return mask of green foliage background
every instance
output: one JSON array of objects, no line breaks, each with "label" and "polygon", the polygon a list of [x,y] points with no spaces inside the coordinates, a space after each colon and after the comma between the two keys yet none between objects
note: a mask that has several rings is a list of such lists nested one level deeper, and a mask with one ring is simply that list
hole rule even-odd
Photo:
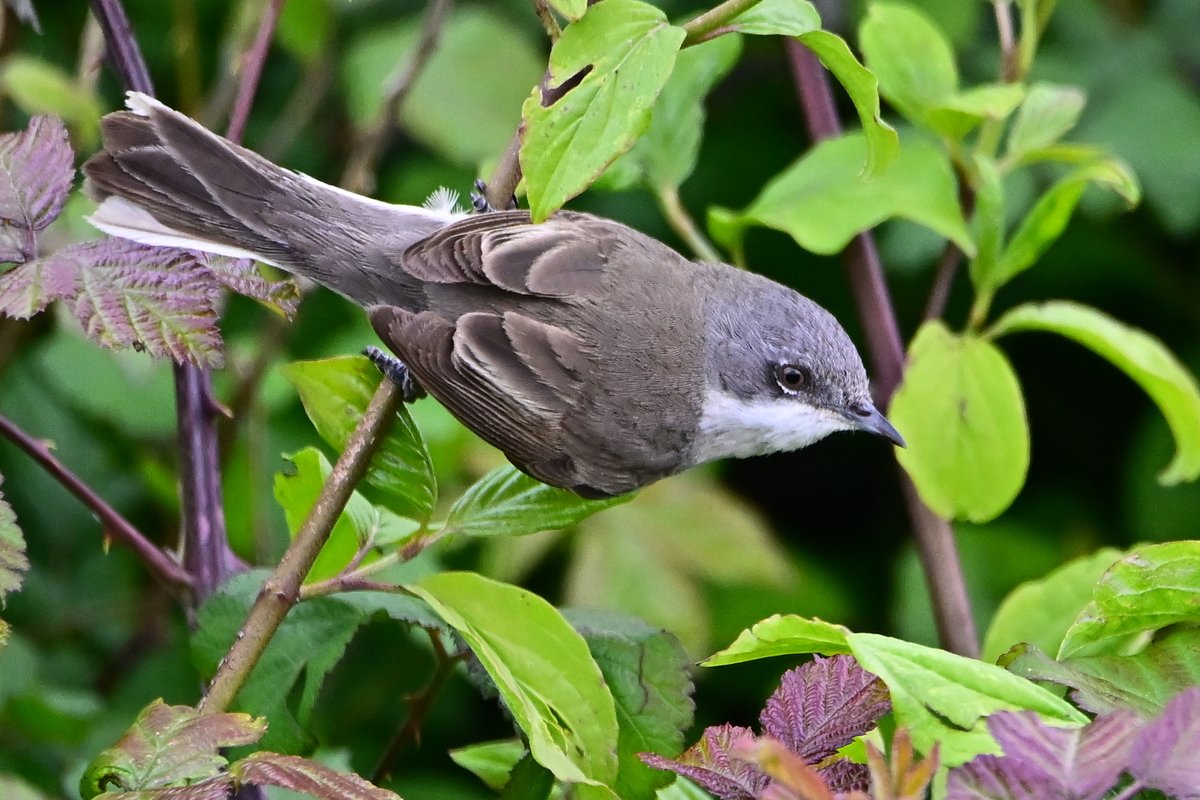
[{"label": "green foliage background", "polygon": [[[933,645],[935,636],[888,450],[867,437],[835,436],[802,452],[722,465],[668,481],[586,522],[578,532],[463,545],[439,554],[443,566],[472,569],[529,587],[553,602],[623,609],[676,632],[697,660],[767,614],[785,610]],[[1073,138],[1106,146],[1128,161],[1143,183],[1144,203],[1129,214],[1110,196],[1090,189],[1064,237],[995,300],[995,314],[1024,301],[1070,296],[1160,337],[1195,372],[1200,371],[1200,54],[1193,0],[1060,0],[1030,77],[1083,86],[1089,99]],[[32,570],[3,613],[13,635],[0,654],[0,773],[18,774],[48,793],[66,793],[86,760],[120,736],[138,710],[159,695],[171,703],[194,703],[199,689],[182,616],[125,550],[104,551],[96,520],[14,449],[0,443],[4,491],[26,535]],[[1110,365],[1059,338],[1016,337],[1004,344],[1023,386],[1032,443],[1029,480],[1012,507],[995,523],[956,526],[980,629],[1013,586],[1105,545],[1200,537],[1200,485],[1163,488],[1154,479],[1173,452],[1166,424],[1138,388]],[[177,521],[170,367],[137,354],[111,354],[94,348],[69,322],[45,315],[28,325],[0,319],[0,410],[31,433],[54,440],[58,455],[143,530],[170,543]],[[250,122],[246,144],[289,166],[336,183],[354,133],[373,118],[380,85],[415,40],[421,6],[392,0],[289,0]],[[377,197],[417,203],[440,184],[465,191],[505,145],[547,57],[544,36],[526,2],[458,3],[439,52],[402,112],[402,129],[379,170]],[[287,522],[272,498],[282,456],[319,442],[280,366],[288,361],[354,352],[375,340],[360,312],[329,292],[309,296],[268,367],[262,390],[227,433],[226,512],[236,549],[250,561],[273,564],[287,540]],[[782,46],[775,38],[745,37],[743,57],[710,96],[697,169],[680,190],[697,219],[710,207],[743,208],[808,145]],[[324,754],[368,773],[430,667],[428,653],[385,618],[361,626],[315,703],[312,722]],[[112,76],[80,58],[86,2],[37,2],[44,33],[9,25],[0,62],[3,129],[20,129],[30,113],[55,112],[67,119],[78,152],[96,148],[98,115],[121,102]],[[222,129],[206,104],[231,88],[230,59],[252,35],[262,2],[130,0],[127,6],[162,100]],[[510,734],[509,723],[460,676],[440,695],[416,749],[395,769],[405,798],[488,796],[485,788],[444,755],[452,748]],[[784,235],[758,229],[747,239],[747,263],[825,304],[862,341],[841,264],[800,250]],[[941,240],[903,221],[886,223],[878,233],[902,328],[909,338],[919,324]],[[413,409],[440,480],[442,510],[500,459],[430,401]],[[997,41],[988,3],[920,1],[955,42],[964,84],[995,79]],[[769,661],[701,674],[698,722],[749,722],[780,671]],[[223,324],[232,370],[216,377],[225,400],[262,348],[270,312],[234,297]],[[570,207],[606,214],[681,247],[647,191],[590,190]],[[49,245],[91,236],[77,201],[47,239]],[[824,8],[826,26],[854,37],[861,4]],[[971,305],[966,276],[960,276],[946,318],[960,327]],[[1008,185],[1010,208],[1026,208],[1049,181]],[[662,2],[671,19],[685,18],[698,4]]]}]

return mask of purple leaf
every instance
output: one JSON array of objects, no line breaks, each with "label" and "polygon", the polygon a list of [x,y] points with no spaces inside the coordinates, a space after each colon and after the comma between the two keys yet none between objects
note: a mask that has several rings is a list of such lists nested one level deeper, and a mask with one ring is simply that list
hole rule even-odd
[{"label": "purple leaf", "polygon": [[887,713],[891,707],[887,689],[879,679],[863,670],[851,656],[840,655],[829,658],[815,657],[812,661],[784,674],[779,687],[767,701],[760,718],[764,734],[777,739],[808,763],[814,764],[830,756],[856,737],[874,728],[878,719]]},{"label": "purple leaf", "polygon": [[339,772],[319,763],[301,757],[267,752],[258,752],[233,765],[232,772],[244,783],[262,786],[275,786],[306,794],[321,800],[401,800],[393,792],[376,786],[356,774]]},{"label": "purple leaf", "polygon": [[1179,800],[1193,800],[1200,797],[1200,687],[1193,687],[1179,694],[1168,703],[1159,717],[1145,725],[1133,746],[1129,761],[1129,772],[1149,787],[1159,790]]},{"label": "purple leaf", "polygon": [[730,751],[736,744],[755,741],[751,729],[726,724],[707,728],[699,741],[676,759],[669,759],[650,753],[640,754],[641,760],[650,766],[671,771],[688,778],[723,800],[748,800],[759,797],[769,782],[767,775],[751,763],[732,756]]},{"label": "purple leaf", "polygon": [[870,786],[870,778],[869,771],[866,765],[852,762],[844,758],[838,758],[826,766],[816,768],[817,772],[834,792],[843,793],[859,790],[866,791]]},{"label": "purple leaf", "polygon": [[74,314],[90,338],[111,349],[128,347],[202,366],[218,366],[222,360],[220,336],[217,329],[216,301],[222,288],[209,269],[209,257],[198,252],[169,248],[150,247],[119,239],[106,239],[70,246],[50,256],[49,260],[64,260],[63,269],[74,267],[78,276],[77,292],[72,300]]},{"label": "purple leaf", "polygon": [[69,143],[66,128],[58,118],[49,116],[35,116],[23,132],[0,135],[0,225],[16,229],[17,238],[5,237],[0,248],[0,261],[27,261],[36,255],[36,232],[42,230],[59,215],[74,177],[73,161],[74,155]]},{"label": "purple leaf", "polygon": [[1022,768],[1043,775],[1059,796],[1078,799],[1100,798],[1114,786],[1127,765],[1129,753],[1141,721],[1133,712],[1120,711],[1101,716],[1082,728],[1055,727],[1044,723],[1034,711],[998,712],[988,717],[988,728],[1004,751],[1004,760],[1020,764]]},{"label": "purple leaf", "polygon": [[946,800],[1047,800],[1065,797],[1061,794],[1055,794],[1050,782],[1046,776],[1028,768],[1014,760],[991,755],[983,755],[950,771],[947,785]]},{"label": "purple leaf", "polygon": [[276,281],[265,279],[251,259],[222,257],[209,255],[207,265],[215,279],[223,286],[233,291],[277,308],[290,320],[295,315],[301,296],[300,290],[291,279]]},{"label": "purple leaf", "polygon": [[78,270],[71,260],[50,256],[17,266],[0,276],[0,313],[18,319],[27,319],[40,312],[52,301],[75,294]]}]

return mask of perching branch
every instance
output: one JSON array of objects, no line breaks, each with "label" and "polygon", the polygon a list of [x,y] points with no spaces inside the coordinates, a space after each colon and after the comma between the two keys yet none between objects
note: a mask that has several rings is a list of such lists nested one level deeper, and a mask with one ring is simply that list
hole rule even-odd
[{"label": "perching branch", "polygon": [[[979,645],[952,527],[922,502],[906,473],[900,470],[900,478],[926,580],[929,587],[940,640],[945,648],[963,655],[978,656]],[[843,253],[845,263],[859,315],[866,333],[869,354],[876,380],[876,402],[884,408],[899,384],[904,366],[904,351],[896,318],[873,237],[868,232],[857,236]],[[788,51],[793,73],[811,137],[815,141],[839,135],[840,127],[827,74],[815,55],[796,40],[788,39]]]},{"label": "perching branch", "polygon": [[130,548],[145,565],[152,575],[174,594],[185,595],[192,589],[192,577],[170,556],[150,541],[127,520],[59,460],[46,443],[30,436],[4,416],[0,415],[0,433],[27,454],[58,482],[93,512],[102,524],[106,536]]},{"label": "perching branch", "polygon": [[289,611],[300,600],[300,588],[355,487],[364,477],[372,456],[393,422],[403,394],[389,380],[383,380],[372,398],[363,416],[333,468],[310,512],[270,578],[266,581],[231,648],[218,667],[217,672],[197,708],[203,712],[218,712],[228,709]]}]

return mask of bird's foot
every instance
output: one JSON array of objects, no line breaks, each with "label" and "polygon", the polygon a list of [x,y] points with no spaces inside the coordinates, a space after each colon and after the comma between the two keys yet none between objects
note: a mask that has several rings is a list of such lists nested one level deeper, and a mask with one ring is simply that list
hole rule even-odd
[{"label": "bird's foot", "polygon": [[[487,183],[481,179],[477,179],[474,183],[475,191],[470,193],[471,204],[476,213],[488,213],[496,210],[488,200],[486,195],[487,189]],[[517,208],[517,200],[514,193],[506,207],[511,210]]]},{"label": "bird's foot", "polygon": [[364,348],[363,353],[376,367],[383,375],[400,389],[405,403],[411,403],[426,396],[426,391],[415,379],[407,365],[393,355],[386,353],[379,348],[372,346]]}]

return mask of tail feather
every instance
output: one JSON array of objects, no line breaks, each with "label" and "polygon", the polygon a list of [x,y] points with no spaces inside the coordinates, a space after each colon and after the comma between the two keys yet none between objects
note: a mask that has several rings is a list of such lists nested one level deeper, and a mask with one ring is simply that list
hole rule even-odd
[{"label": "tail feather", "polygon": [[361,197],[280,167],[212,133],[189,118],[142,94],[130,93],[128,111],[106,115],[102,126],[105,150],[84,164],[88,190],[102,204],[91,220],[103,231],[150,244],[184,246],[227,255],[249,256],[310,278],[363,304],[388,303],[409,307],[419,302],[420,286],[397,271],[390,257],[454,220],[455,215],[414,206],[392,205]]}]

